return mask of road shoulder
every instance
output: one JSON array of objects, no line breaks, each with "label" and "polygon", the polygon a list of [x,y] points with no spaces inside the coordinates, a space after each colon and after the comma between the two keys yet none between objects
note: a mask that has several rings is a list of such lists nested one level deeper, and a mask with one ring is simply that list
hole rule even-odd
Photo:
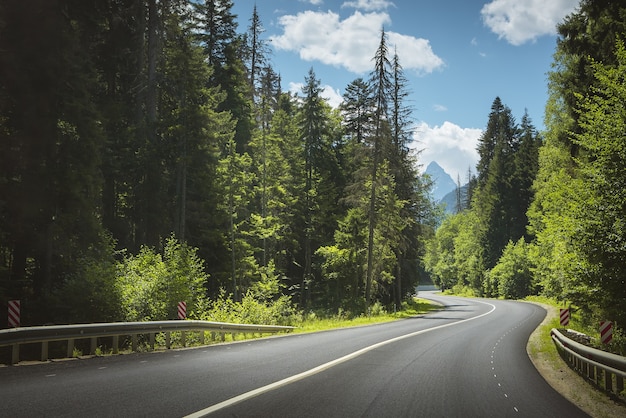
[{"label": "road shoulder", "polygon": [[597,390],[574,371],[561,359],[554,346],[542,347],[545,335],[549,335],[550,329],[549,324],[559,315],[556,307],[534,302],[528,302],[539,305],[546,310],[547,314],[543,321],[530,336],[527,346],[527,352],[536,369],[551,386],[574,404],[591,416],[599,418],[622,416],[626,416],[626,406],[614,401],[605,394]]}]

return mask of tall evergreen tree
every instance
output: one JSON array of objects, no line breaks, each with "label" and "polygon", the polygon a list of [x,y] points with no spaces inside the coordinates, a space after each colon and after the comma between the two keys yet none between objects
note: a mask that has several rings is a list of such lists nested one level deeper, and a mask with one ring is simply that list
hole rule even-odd
[{"label": "tall evergreen tree", "polygon": [[574,301],[588,307],[594,304],[593,295],[602,293],[596,291],[588,292],[576,279],[594,277],[576,268],[587,258],[578,245],[580,237],[573,238],[577,229],[583,229],[575,215],[578,211],[580,197],[588,193],[580,167],[598,159],[592,150],[576,139],[578,135],[590,135],[581,125],[581,118],[587,118],[586,111],[581,111],[579,104],[582,97],[595,97],[601,81],[596,77],[592,62],[601,62],[608,66],[618,66],[619,58],[614,52],[615,41],[626,31],[624,16],[626,8],[622,1],[583,0],[576,11],[565,18],[558,28],[558,38],[548,85],[549,96],[545,112],[546,131],[540,153],[538,175],[534,186],[536,196],[528,213],[531,231],[534,236],[537,248],[536,273],[546,295]]},{"label": "tall evergreen tree", "polygon": [[300,134],[303,148],[304,174],[304,186],[302,194],[302,210],[304,225],[303,248],[303,261],[302,302],[305,306],[310,296],[308,292],[313,280],[313,254],[320,241],[316,239],[317,229],[324,214],[319,213],[321,206],[321,200],[328,199],[329,195],[321,194],[320,186],[324,176],[323,170],[326,159],[331,157],[329,152],[327,107],[325,103],[325,99],[321,97],[320,81],[316,78],[314,71],[310,69],[302,90],[304,96],[301,111]]},{"label": "tall evergreen tree", "polygon": [[248,76],[251,94],[254,102],[258,97],[259,84],[261,81],[261,75],[268,62],[269,51],[266,42],[262,37],[264,30],[261,20],[258,14],[256,4],[254,4],[252,16],[250,20],[250,24],[246,33],[246,61],[248,65]]},{"label": "tall evergreen tree", "polygon": [[354,139],[357,144],[362,144],[371,127],[372,117],[372,100],[370,87],[366,81],[361,78],[353,80],[347,87],[344,94],[342,103],[340,106],[347,134]]},{"label": "tall evergreen tree", "polygon": [[526,111],[522,118],[519,133],[518,143],[514,154],[511,182],[511,240],[515,242],[522,237],[529,243],[530,237],[527,232],[528,218],[526,213],[532,202],[534,197],[533,183],[537,175],[538,167],[539,149],[541,145],[541,139],[532,122]]},{"label": "tall evergreen tree", "polygon": [[[76,261],[92,249],[101,249],[102,228],[99,220],[100,190],[102,179],[99,169],[103,133],[98,121],[100,116],[92,98],[97,92],[97,73],[87,53],[95,47],[94,40],[102,35],[99,28],[102,22],[97,16],[93,21],[84,19],[89,8],[65,1],[3,2],[0,32],[0,86],[0,134],[2,141],[0,164],[0,249],[3,254],[2,283],[9,283],[7,291],[11,297],[39,298],[49,294],[63,279],[77,270]],[[44,320],[44,316],[37,318],[28,315],[23,319],[26,324]],[[90,33],[94,38],[82,36]]]},{"label": "tall evergreen tree", "polygon": [[[426,194],[418,180],[419,176],[418,169],[417,156],[411,153],[409,145],[412,140],[413,129],[412,110],[407,102],[409,94],[407,81],[397,53],[395,52],[391,63],[392,81],[390,115],[391,124],[392,147],[389,159],[391,173],[395,181],[394,193],[400,201],[405,202],[400,215],[406,224],[402,227],[404,232],[395,249],[397,261],[395,274],[394,301],[396,305],[400,306],[403,295],[403,281],[407,281],[406,288],[412,289],[417,282],[415,270],[412,275],[405,267],[405,261],[412,260],[419,258],[419,243],[418,239],[420,235],[418,220]],[[404,276],[409,277],[413,276],[413,280],[405,280]]]},{"label": "tall evergreen tree", "polygon": [[577,105],[577,95],[588,95],[597,83],[590,68],[593,61],[616,65],[616,59],[613,53],[615,42],[626,30],[626,7],[621,0],[582,0],[577,10],[565,18],[557,27],[558,34],[553,71],[549,73],[549,103],[546,118],[562,124],[558,137],[569,149],[572,156],[577,156],[579,146],[569,138],[569,132],[579,132]]},{"label": "tall evergreen tree", "polygon": [[623,40],[616,42],[615,55],[618,66],[602,63],[591,63],[597,86],[586,98],[580,98],[580,119],[581,133],[572,138],[590,158],[586,161],[581,161],[581,181],[580,196],[575,212],[576,225],[571,238],[582,257],[572,281],[580,293],[576,298],[576,302],[587,309],[592,308],[596,311],[598,319],[604,317],[622,324],[626,317],[623,307],[626,301],[626,171],[623,161],[626,150],[626,51]]},{"label": "tall evergreen tree", "polygon": [[514,133],[514,122],[512,118],[511,111],[504,105],[499,97],[496,97],[492,104],[486,129],[478,140],[478,147],[479,161],[477,165],[477,173],[479,184],[484,185],[490,173],[489,171],[491,163],[496,153],[496,148],[498,143],[509,142]]},{"label": "tall evergreen tree", "polygon": [[365,296],[366,309],[370,307],[371,299],[372,280],[375,274],[374,267],[375,250],[374,245],[374,238],[377,220],[376,212],[377,189],[379,178],[379,167],[389,147],[390,128],[388,121],[388,109],[389,95],[392,84],[392,77],[389,70],[390,66],[388,55],[387,37],[383,29],[381,33],[381,40],[374,57],[374,69],[370,76],[370,83],[372,87],[374,111],[372,136],[369,138],[372,157],[371,157],[368,218],[368,248],[366,275]]},{"label": "tall evergreen tree", "polygon": [[482,242],[484,248],[485,266],[489,269],[496,265],[502,251],[509,241],[517,242],[522,237],[528,238],[526,234],[527,219],[526,214],[533,197],[532,183],[537,173],[538,151],[540,140],[526,112],[523,118],[521,128],[516,124],[510,109],[497,97],[492,106],[487,128],[479,140],[478,150],[481,158],[478,164],[478,188],[473,195],[472,207],[482,219],[485,227]]}]

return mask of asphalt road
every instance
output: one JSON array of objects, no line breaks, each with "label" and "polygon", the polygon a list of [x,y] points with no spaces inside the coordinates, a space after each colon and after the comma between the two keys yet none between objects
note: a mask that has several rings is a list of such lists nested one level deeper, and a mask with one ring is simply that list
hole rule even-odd
[{"label": "asphalt road", "polygon": [[77,417],[177,417],[188,416],[337,417],[584,417],[584,413],[552,389],[535,370],[525,351],[527,339],[545,315],[545,311],[537,306],[520,302],[457,298],[421,293],[420,296],[434,299],[445,305],[445,309],[417,318],[378,325],[308,334],[301,334],[192,349],[56,362],[39,365],[0,367],[0,417],[68,416]]}]

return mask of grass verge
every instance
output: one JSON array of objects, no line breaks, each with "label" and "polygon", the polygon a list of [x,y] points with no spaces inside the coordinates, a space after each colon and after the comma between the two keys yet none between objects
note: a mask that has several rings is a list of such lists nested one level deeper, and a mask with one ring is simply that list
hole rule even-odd
[{"label": "grass verge", "polygon": [[626,406],[613,400],[606,394],[598,390],[589,382],[572,370],[559,355],[550,336],[550,329],[559,327],[559,306],[556,302],[546,298],[532,297],[525,301],[541,305],[547,312],[546,318],[532,334],[527,345],[527,351],[531,360],[544,379],[556,390],[592,417],[605,418],[621,416],[626,418]]},{"label": "grass verge", "polygon": [[310,316],[306,318],[300,323],[296,325],[295,333],[302,333],[315,332],[333,329],[349,327],[369,325],[397,320],[416,316],[438,308],[439,307],[432,302],[424,299],[414,298],[412,300],[403,304],[403,309],[395,313],[381,312],[375,315],[363,315],[353,318],[349,318],[339,315],[328,318],[321,318]]}]

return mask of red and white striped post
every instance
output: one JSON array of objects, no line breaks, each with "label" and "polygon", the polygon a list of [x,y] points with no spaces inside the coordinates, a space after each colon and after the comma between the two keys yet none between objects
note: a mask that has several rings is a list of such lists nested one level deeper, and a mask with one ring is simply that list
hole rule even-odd
[{"label": "red and white striped post", "polygon": [[561,326],[565,326],[569,324],[570,320],[570,312],[569,308],[562,308],[564,309],[560,309],[560,324]]},{"label": "red and white striped post", "polygon": [[178,319],[184,320],[185,318],[186,320],[186,306],[187,308],[186,302],[182,301],[178,303]]},{"label": "red and white striped post", "polygon": [[608,344],[612,339],[612,333],[613,335],[612,326],[612,322],[610,321],[601,321],[599,331],[600,331],[601,341],[602,344]]},{"label": "red and white striped post", "polygon": [[16,327],[14,328],[20,327],[20,300],[12,300],[8,302],[8,326],[11,327]]}]

